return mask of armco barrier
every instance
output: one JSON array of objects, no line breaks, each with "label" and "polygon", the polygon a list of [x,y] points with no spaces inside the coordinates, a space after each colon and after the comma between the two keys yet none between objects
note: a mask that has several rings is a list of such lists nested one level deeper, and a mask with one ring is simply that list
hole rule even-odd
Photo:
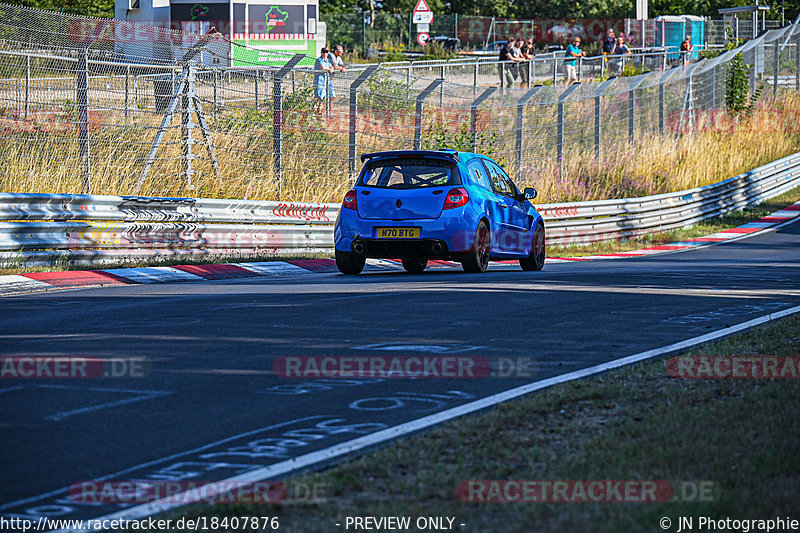
[{"label": "armco barrier", "polygon": [[[331,251],[333,238],[333,226],[340,206],[334,204],[207,199],[1,193],[0,199],[0,262],[7,264],[47,264],[58,261],[90,265],[142,260],[156,256],[215,255],[267,255],[271,253]],[[537,206],[545,219],[549,244],[589,243],[682,227],[766,200],[800,185],[800,152],[735,177],[711,185],[678,192],[638,198],[541,205]]]}]

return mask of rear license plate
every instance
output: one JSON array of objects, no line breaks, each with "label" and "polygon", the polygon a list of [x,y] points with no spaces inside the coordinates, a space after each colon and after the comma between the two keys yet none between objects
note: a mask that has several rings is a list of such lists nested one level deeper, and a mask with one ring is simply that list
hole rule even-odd
[{"label": "rear license plate", "polygon": [[415,239],[420,238],[420,232],[421,228],[417,227],[379,227],[375,228],[376,234],[376,238],[382,238],[386,239],[397,238]]}]

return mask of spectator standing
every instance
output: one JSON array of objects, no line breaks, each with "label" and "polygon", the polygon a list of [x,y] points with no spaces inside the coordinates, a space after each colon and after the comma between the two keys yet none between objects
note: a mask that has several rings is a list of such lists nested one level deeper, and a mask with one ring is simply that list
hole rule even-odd
[{"label": "spectator standing", "polygon": [[533,39],[529,39],[525,40],[521,40],[522,44],[520,47],[521,54],[525,62],[521,63],[520,67],[523,82],[528,86],[532,80],[530,69],[533,68],[532,60],[534,56]]},{"label": "spectator standing", "polygon": [[684,64],[688,64],[691,58],[692,45],[691,40],[691,36],[687,34],[685,40],[681,43],[680,49]]},{"label": "spectator standing", "polygon": [[330,56],[328,48],[323,47],[319,56],[316,60],[314,66],[315,71],[324,71],[322,72],[316,72],[314,81],[315,85],[315,95],[317,100],[315,104],[315,111],[319,112],[323,101],[327,98],[332,102],[335,95],[330,77],[335,71],[332,60]]},{"label": "spectator standing", "polygon": [[[602,40],[602,47],[601,51],[604,56],[614,55],[617,44],[617,39],[614,32],[613,28],[609,28],[607,32],[607,36]],[[603,59],[607,61],[607,58]]]},{"label": "spectator standing", "polygon": [[512,36],[501,49],[499,55],[499,59],[502,63],[498,63],[498,71],[502,86],[505,76],[505,82],[507,87],[512,87],[514,82],[518,75],[517,62],[522,61],[521,54],[515,45],[516,41]]},{"label": "spectator standing", "polygon": [[332,60],[333,68],[338,71],[342,72],[346,72],[346,67],[343,60],[342,56],[344,51],[342,45],[338,45],[334,47]]},{"label": "spectator standing", "polygon": [[564,60],[565,70],[565,82],[568,86],[578,81],[576,65],[578,58],[587,56],[585,52],[580,50],[581,40],[577,36],[567,48],[566,53],[566,59]]},{"label": "spectator standing", "polygon": [[[632,55],[632,51],[630,49],[625,43],[625,37],[621,35],[617,38],[617,44],[615,50],[615,55],[627,56]],[[624,62],[624,58],[618,57],[612,60],[610,64],[615,73],[620,74],[622,73]]]}]

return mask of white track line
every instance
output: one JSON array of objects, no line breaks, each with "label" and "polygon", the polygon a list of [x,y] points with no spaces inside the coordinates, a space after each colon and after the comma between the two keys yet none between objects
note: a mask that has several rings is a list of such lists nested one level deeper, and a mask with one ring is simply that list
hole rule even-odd
[{"label": "white track line", "polygon": [[[702,344],[787,316],[800,312],[800,305],[791,308],[766,315],[736,325],[682,341],[569,373],[528,384],[437,413],[320,450],[303,455],[220,481],[220,483],[237,482],[253,482],[276,479],[281,476],[361,450],[493,406],[548,387],[601,373],[610,370]],[[132,507],[128,509],[103,516],[91,520],[141,519],[185,505],[181,503],[161,503],[153,502]],[[188,492],[174,497],[175,501],[190,500]],[[65,529],[58,531],[63,533],[81,530]]]}]

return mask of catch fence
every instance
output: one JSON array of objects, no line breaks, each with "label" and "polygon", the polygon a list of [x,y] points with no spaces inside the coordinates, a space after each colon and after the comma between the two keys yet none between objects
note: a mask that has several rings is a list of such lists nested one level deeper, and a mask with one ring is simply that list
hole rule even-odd
[{"label": "catch fence", "polygon": [[[506,165],[520,186],[534,183],[545,168],[561,168],[571,157],[607,157],[611,149],[647,138],[672,139],[713,125],[725,98],[725,79],[738,52],[749,66],[750,92],[767,83],[773,97],[779,85],[800,89],[800,28],[792,25],[770,31],[732,51],[688,64],[669,57],[666,50],[626,57],[582,59],[579,63],[582,84],[562,85],[563,55],[540,56],[520,66],[513,79],[504,75],[511,66],[490,58],[355,66],[333,74],[315,70],[300,56],[285,55],[278,65],[234,64],[229,52],[232,44],[217,34],[204,36],[160,29],[155,32],[121,32],[109,22],[110,33],[96,32],[89,38],[75,27],[80,19],[56,14],[46,22],[22,17],[33,10],[2,5],[0,53],[0,184],[5,191],[183,196],[304,201],[337,201],[350,186],[362,153],[394,149],[436,149],[445,147],[486,153]],[[158,59],[118,55],[115,39],[122,35],[150,35],[149,50],[160,49]],[[625,66],[653,69],[637,76],[612,77]]]}]

